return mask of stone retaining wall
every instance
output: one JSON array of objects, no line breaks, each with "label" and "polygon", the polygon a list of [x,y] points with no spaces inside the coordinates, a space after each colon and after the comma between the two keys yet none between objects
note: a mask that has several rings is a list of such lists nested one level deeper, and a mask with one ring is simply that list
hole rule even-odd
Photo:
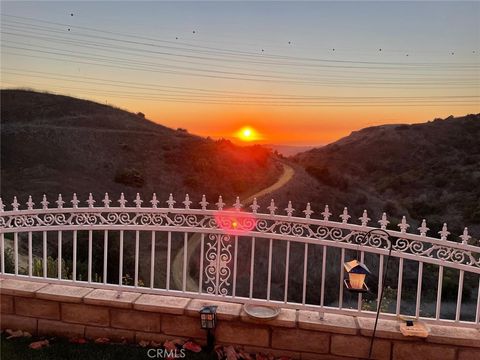
[{"label": "stone retaining wall", "polygon": [[[21,329],[37,335],[77,336],[90,338],[107,337],[113,340],[126,340],[131,343],[143,340],[153,340],[159,342],[175,338],[194,339],[202,345],[205,341],[205,332],[199,328],[198,310],[203,306],[214,302],[186,298],[123,292],[118,299],[116,291],[6,279],[0,279],[1,317],[1,329]],[[359,359],[367,357],[374,319],[328,314],[321,320],[318,313],[310,311],[298,311],[284,308],[276,319],[266,322],[261,322],[251,319],[243,312],[241,304],[218,302],[218,323],[215,336],[218,343],[239,345],[250,351],[271,353],[276,356],[286,356],[296,359]],[[400,334],[397,321],[380,320],[373,352],[373,359],[392,360],[476,360],[480,359],[480,330],[476,329],[456,327],[432,326],[430,336],[426,339],[406,338]]]}]

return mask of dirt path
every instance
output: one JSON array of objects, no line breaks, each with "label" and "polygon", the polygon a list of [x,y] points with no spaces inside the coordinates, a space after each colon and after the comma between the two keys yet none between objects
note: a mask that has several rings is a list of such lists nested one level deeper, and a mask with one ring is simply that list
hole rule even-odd
[{"label": "dirt path", "polygon": [[[252,203],[254,198],[258,199],[271,193],[279,189],[288,183],[292,178],[295,172],[293,168],[282,162],[283,169],[283,173],[274,184],[254,194],[242,201],[244,208],[245,208]],[[184,251],[182,247],[175,256],[172,264],[171,273],[174,286],[178,289],[182,289],[183,281],[183,256]],[[201,240],[201,235],[198,233],[194,233],[188,240],[187,264],[190,264],[191,257],[196,252]],[[186,284],[186,291],[198,291],[198,282],[190,277],[187,271]]]}]

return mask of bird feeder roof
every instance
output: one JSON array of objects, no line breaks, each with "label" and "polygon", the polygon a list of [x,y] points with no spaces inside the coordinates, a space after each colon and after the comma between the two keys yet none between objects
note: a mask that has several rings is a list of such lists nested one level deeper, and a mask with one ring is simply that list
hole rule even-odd
[{"label": "bird feeder roof", "polygon": [[355,259],[351,261],[344,263],[344,267],[346,272],[348,273],[365,274],[369,274],[371,273],[367,266]]}]

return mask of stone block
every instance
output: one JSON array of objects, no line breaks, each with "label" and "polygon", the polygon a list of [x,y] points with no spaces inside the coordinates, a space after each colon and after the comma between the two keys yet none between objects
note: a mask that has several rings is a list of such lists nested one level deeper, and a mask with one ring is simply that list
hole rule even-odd
[{"label": "stone block", "polygon": [[185,309],[185,313],[190,316],[194,316],[199,317],[199,312],[202,307],[209,305],[214,305],[218,306],[217,311],[217,318],[220,320],[231,320],[238,319],[240,315],[243,306],[242,304],[225,302],[217,302],[207,301],[199,299],[192,299]]},{"label": "stone block", "polygon": [[0,284],[0,293],[2,294],[20,296],[24,296],[28,297],[34,296],[34,293],[47,285],[46,283],[33,282],[24,280],[4,279]]},{"label": "stone block", "polygon": [[431,325],[427,325],[430,327],[430,331],[429,335],[426,340],[427,342],[450,345],[462,346],[475,347],[480,348],[480,332],[478,329],[470,328],[465,328],[453,326],[449,327],[445,326]]},{"label": "stone block", "polygon": [[476,360],[480,359],[480,349],[460,349],[458,353],[458,360]]},{"label": "stone block", "polygon": [[[407,337],[403,335],[400,331],[400,322],[396,320],[379,319],[378,321],[376,333],[376,338],[381,338],[403,340],[411,340],[411,337]],[[368,337],[372,335],[375,322],[375,319],[373,318],[358,317],[357,319],[359,326],[361,335]]]},{"label": "stone block", "polygon": [[134,343],[134,331],[121,329],[117,329],[105,327],[98,327],[86,326],[85,331],[85,338],[96,340],[95,339],[103,337],[108,338],[115,342],[121,342],[125,340],[130,343]]},{"label": "stone block", "polygon": [[447,360],[455,360],[455,355],[456,349],[453,347],[430,344],[419,342],[395,342],[393,345],[393,353],[392,360],[440,360],[438,359]]},{"label": "stone block", "polygon": [[[331,339],[331,353],[334,355],[350,357],[368,358],[370,343],[370,338],[361,336],[338,335],[334,334]],[[385,360],[389,360],[391,353],[391,342],[386,340],[379,339],[375,339],[373,346],[372,359]]]},{"label": "stone block", "polygon": [[132,308],[134,301],[142,294],[133,292],[119,292],[114,290],[96,289],[91,292],[83,298],[83,302],[90,305],[107,306],[119,308]]},{"label": "stone block", "polygon": [[28,316],[39,318],[50,319],[56,320],[60,319],[60,306],[58,302],[51,301],[39,299],[22,297],[15,297],[15,312],[17,315]]},{"label": "stone block", "polygon": [[355,360],[358,358],[347,357],[349,358],[347,358],[343,356],[339,356],[328,354],[307,353],[301,353],[300,355],[300,359],[303,360]]},{"label": "stone block", "polygon": [[85,326],[77,324],[70,324],[59,321],[38,319],[38,335],[51,336],[68,337],[83,337],[85,332]]},{"label": "stone block", "polygon": [[179,315],[184,314],[184,310],[190,300],[191,299],[186,298],[170,296],[143,294],[135,301],[133,307],[137,310],[153,312],[172,314],[177,314]]},{"label": "stone block", "polygon": [[105,307],[96,306],[81,304],[65,303],[61,303],[61,319],[66,322],[86,324],[86,325],[109,326],[109,309]]},{"label": "stone block", "polygon": [[283,349],[298,352],[329,353],[330,334],[316,331],[311,331],[299,329],[286,329],[274,328],[272,331],[272,340],[271,347],[277,349]]},{"label": "stone block", "polygon": [[36,297],[38,298],[62,302],[74,302],[78,303],[82,302],[83,297],[92,291],[94,289],[89,288],[74,286],[51,284],[39,289],[36,293]]},{"label": "stone block", "polygon": [[27,331],[34,335],[37,333],[37,319],[29,317],[25,317],[16,315],[6,314],[2,314],[0,318],[0,325],[2,330],[10,329],[15,330],[20,330]]},{"label": "stone block", "polygon": [[160,317],[158,314],[154,314],[147,312],[143,312],[132,310],[111,309],[111,326],[115,328],[120,328],[132,330],[138,330],[148,332],[160,332],[161,327],[160,324]]},{"label": "stone block", "polygon": [[199,319],[192,317],[181,316],[175,315],[162,315],[161,328],[162,332],[166,334],[181,337],[204,338],[206,337],[206,331],[201,329]]},{"label": "stone block", "polygon": [[3,314],[10,314],[14,313],[14,309],[13,302],[14,304],[13,296],[7,295],[0,295],[0,312]]},{"label": "stone block", "polygon": [[320,312],[300,310],[298,313],[298,327],[302,329],[320,331],[343,334],[349,334],[353,335],[357,334],[357,326],[354,317],[350,316],[327,313],[320,314]]},{"label": "stone block", "polygon": [[225,343],[246,345],[266,347],[269,346],[269,339],[270,335],[268,327],[256,325],[257,324],[249,324],[230,322],[225,321],[218,323],[215,332],[217,340]]}]

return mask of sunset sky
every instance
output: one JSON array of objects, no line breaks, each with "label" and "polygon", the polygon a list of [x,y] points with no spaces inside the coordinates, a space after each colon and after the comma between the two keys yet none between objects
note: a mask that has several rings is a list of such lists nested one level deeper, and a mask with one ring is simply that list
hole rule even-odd
[{"label": "sunset sky", "polygon": [[354,130],[377,124],[423,122],[434,118],[480,112],[480,3],[438,2],[278,2],[101,2],[1,2],[1,80],[3,88],[26,87],[106,102],[133,112],[141,111],[151,120],[173,128],[186,128],[191,133],[218,138],[237,138],[249,126],[254,141],[273,144],[319,145],[334,141]]}]

